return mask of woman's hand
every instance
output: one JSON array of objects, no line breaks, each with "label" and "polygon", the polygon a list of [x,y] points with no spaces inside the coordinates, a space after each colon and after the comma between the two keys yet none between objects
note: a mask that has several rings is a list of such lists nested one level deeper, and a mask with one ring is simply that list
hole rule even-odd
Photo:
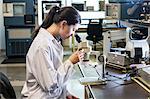
[{"label": "woman's hand", "polygon": [[79,99],[77,97],[71,96],[67,96],[66,99]]},{"label": "woman's hand", "polygon": [[84,55],[83,51],[81,50],[79,51],[77,51],[72,54],[69,58],[70,61],[74,64],[78,62],[83,59]]}]

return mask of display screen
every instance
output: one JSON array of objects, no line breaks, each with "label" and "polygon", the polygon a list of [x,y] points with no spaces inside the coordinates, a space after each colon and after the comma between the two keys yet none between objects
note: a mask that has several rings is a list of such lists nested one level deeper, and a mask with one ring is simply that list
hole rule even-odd
[{"label": "display screen", "polygon": [[13,9],[14,13],[14,16],[23,16],[25,13],[25,5],[23,4],[21,4],[17,3],[19,4],[14,4],[13,7],[14,11]]},{"label": "display screen", "polygon": [[17,28],[13,29],[7,29],[8,33],[9,40],[10,39],[22,39],[31,38],[31,35],[32,29],[20,28]]},{"label": "display screen", "polygon": [[131,28],[130,39],[133,40],[142,40],[147,38],[148,36],[148,28],[135,26]]},{"label": "display screen", "polygon": [[42,1],[42,19],[44,19],[49,11],[53,6],[61,6],[61,1]]},{"label": "display screen", "polygon": [[76,9],[80,11],[84,11],[84,4],[80,4],[72,3],[72,6],[76,8]]}]

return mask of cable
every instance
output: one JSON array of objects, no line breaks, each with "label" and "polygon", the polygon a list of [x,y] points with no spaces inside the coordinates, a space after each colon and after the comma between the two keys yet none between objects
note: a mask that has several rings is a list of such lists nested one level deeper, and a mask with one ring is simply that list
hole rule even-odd
[{"label": "cable", "polygon": [[[112,78],[106,77],[108,82],[109,81],[110,81],[115,83],[119,85],[126,85],[133,84],[132,80],[130,83],[127,79],[127,77],[128,77],[130,76],[123,77],[123,78],[115,76],[115,75],[108,74],[108,71],[107,74],[108,76],[116,78],[115,80],[110,79]],[[123,83],[117,83],[119,82],[116,82],[121,80],[125,82]],[[125,80],[123,79],[126,78]],[[128,75],[128,74],[127,73],[127,75]],[[117,79],[117,80],[116,81],[116,79]]]}]

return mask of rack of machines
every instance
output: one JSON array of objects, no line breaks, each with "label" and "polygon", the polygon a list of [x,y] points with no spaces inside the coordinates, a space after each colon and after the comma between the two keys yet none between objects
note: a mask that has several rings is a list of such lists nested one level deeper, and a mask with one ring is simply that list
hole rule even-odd
[{"label": "rack of machines", "polygon": [[[105,46],[107,47],[104,46],[104,55],[107,55],[107,65],[111,65],[112,67],[124,69],[129,73],[132,79],[142,87],[149,93],[150,93],[150,67],[149,62],[150,64],[149,50],[150,48],[149,47],[150,23],[150,0],[133,0],[135,3],[130,6],[127,10],[123,10],[124,8],[122,7],[127,5],[127,3],[121,3],[121,7],[120,4],[109,5],[108,4],[107,9],[113,8],[112,10],[107,12],[108,15],[113,17],[114,18],[121,19],[121,24],[122,24],[127,27],[125,34],[126,42],[126,47],[124,48],[112,48]],[[118,39],[117,37],[118,33],[114,35],[111,32],[109,33],[104,34],[104,45],[108,45],[111,40]],[[115,52],[110,52],[110,49],[114,51]],[[120,38],[123,38],[123,36],[120,36]],[[113,1],[118,1],[116,0],[110,0]],[[118,10],[116,9],[120,9],[120,11]],[[126,0],[122,0],[124,1]]]},{"label": "rack of machines", "polygon": [[34,4],[34,0],[4,0],[3,3],[3,10],[4,20],[6,43],[6,53],[7,57],[24,57],[26,54],[28,50],[29,46],[31,43],[31,34],[35,26],[35,17]]},{"label": "rack of machines", "polygon": [[[108,11],[107,14],[113,18],[119,19],[121,23],[120,24],[125,26],[126,27],[127,27],[126,31],[116,31],[113,33],[112,31],[104,34],[104,55],[108,56],[110,56],[106,58],[108,59],[107,63],[112,65],[112,63],[116,65],[112,67],[117,67],[125,69],[127,68],[125,67],[130,65],[128,64],[135,63],[140,63],[140,61],[141,60],[147,61],[148,60],[144,60],[149,58],[149,47],[148,43],[149,33],[150,30],[148,20],[149,16],[149,3],[150,1],[144,0],[139,0],[135,1],[133,0],[134,3],[132,4],[131,2],[123,3],[112,3],[112,5],[107,5],[106,7]],[[124,48],[110,48],[110,46],[109,46],[112,40],[124,39],[125,37],[126,41],[126,47]],[[123,10],[126,6],[127,10]],[[110,50],[112,50],[115,52],[110,52]],[[109,12],[109,9],[113,10]],[[146,18],[145,18],[141,16],[146,16]],[[120,9],[120,11],[118,10],[116,9]],[[132,59],[134,59],[133,61],[132,63]],[[146,19],[147,21],[145,21]],[[140,60],[138,59],[140,58]],[[111,9],[112,8],[114,9]]]}]

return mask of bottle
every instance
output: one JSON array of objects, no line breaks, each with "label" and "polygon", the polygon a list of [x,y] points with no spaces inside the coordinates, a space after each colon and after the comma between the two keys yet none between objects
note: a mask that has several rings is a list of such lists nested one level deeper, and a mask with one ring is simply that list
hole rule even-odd
[{"label": "bottle", "polygon": [[99,11],[105,11],[105,0],[99,0]]}]

